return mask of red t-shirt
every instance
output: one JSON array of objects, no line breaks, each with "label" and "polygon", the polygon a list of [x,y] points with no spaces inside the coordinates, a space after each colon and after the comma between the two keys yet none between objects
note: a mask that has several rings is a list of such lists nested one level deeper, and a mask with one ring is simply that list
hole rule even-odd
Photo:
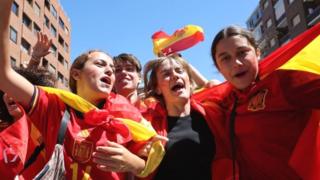
[{"label": "red t-shirt", "polygon": [[[297,143],[309,120],[313,109],[320,109],[320,77],[319,75],[298,71],[291,71],[279,70],[274,72],[264,79],[259,81],[244,91],[240,92],[238,91],[234,93],[238,98],[235,120],[235,139],[236,159],[240,169],[240,179],[269,179],[300,179],[296,172],[289,164],[290,159]],[[230,152],[231,145],[229,133],[230,129],[230,115],[233,104],[235,100],[231,94],[224,102],[228,110],[225,127],[226,133],[224,141],[229,143],[229,148],[225,152]]]},{"label": "red t-shirt", "polygon": [[[92,154],[97,145],[104,145],[109,136],[108,137],[108,132],[105,127],[110,125],[106,123],[104,123],[97,125],[86,122],[83,117],[71,109],[70,118],[64,140],[64,154],[66,173],[67,171],[66,178],[70,179],[74,178],[81,179],[85,176],[94,179],[124,179],[125,175],[124,173],[105,172],[96,168],[96,164],[92,162]],[[47,93],[44,91],[38,88],[34,100],[34,106],[30,112],[30,118],[43,135],[46,151],[48,155],[51,155],[54,149],[57,139],[58,132],[60,127],[61,119],[66,108],[64,102],[56,95]],[[128,117],[134,120],[139,119],[140,115],[139,111],[131,108],[132,106],[122,97],[117,95],[111,94],[106,100],[104,107],[105,110],[107,110],[111,117],[120,117],[124,118]],[[127,113],[128,109],[135,112]],[[125,146],[127,144],[121,144]]]}]

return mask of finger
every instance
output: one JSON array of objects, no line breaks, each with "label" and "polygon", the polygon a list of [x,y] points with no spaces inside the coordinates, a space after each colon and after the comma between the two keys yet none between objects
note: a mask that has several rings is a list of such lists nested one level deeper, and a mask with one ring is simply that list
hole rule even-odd
[{"label": "finger", "polygon": [[110,171],[115,172],[125,172],[125,170],[121,168],[117,167],[112,167],[101,165],[97,165],[96,167],[100,170],[107,172],[112,172]]},{"label": "finger", "polygon": [[44,55],[45,56],[51,53],[51,51],[47,51]]},{"label": "finger", "polygon": [[123,147],[123,146],[115,142],[110,141],[106,141],[106,145],[112,147]]},{"label": "finger", "polygon": [[113,169],[118,169],[119,167],[119,163],[117,163],[110,161],[101,159],[93,158],[93,162],[97,164],[98,165],[106,166],[107,167]]},{"label": "finger", "polygon": [[45,38],[44,33],[41,32],[41,44],[44,44],[45,42]]},{"label": "finger", "polygon": [[153,143],[155,141],[161,140],[159,141],[165,141],[166,142],[170,140],[167,138],[167,137],[159,135],[157,135],[153,137],[152,139]]},{"label": "finger", "polygon": [[96,149],[97,152],[105,153],[111,155],[121,154],[123,152],[122,148],[115,147],[105,146],[97,146]]},{"label": "finger", "polygon": [[46,44],[47,44],[49,40],[47,35],[45,34],[43,34],[44,42]]},{"label": "finger", "polygon": [[48,42],[47,40],[46,48],[49,49],[51,47],[52,43],[52,39],[51,38]]},{"label": "finger", "polygon": [[37,32],[37,40],[38,42],[41,41],[41,36],[40,32]]}]

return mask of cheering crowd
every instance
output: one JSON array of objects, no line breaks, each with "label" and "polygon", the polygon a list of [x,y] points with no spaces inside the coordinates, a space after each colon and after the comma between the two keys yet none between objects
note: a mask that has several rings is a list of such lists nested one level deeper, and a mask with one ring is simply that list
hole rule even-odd
[{"label": "cheering crowd", "polygon": [[[208,81],[178,53],[162,54],[142,67],[138,59],[133,54],[125,53],[113,57],[105,52],[93,49],[83,53],[74,60],[70,70],[69,82],[70,92],[54,88],[55,78],[46,70],[38,67],[42,57],[50,53],[51,39],[40,32],[28,67],[13,69],[10,64],[9,51],[9,24],[12,0],[2,0],[0,4],[0,88],[2,95],[0,133],[0,173],[7,179],[167,179],[303,179],[318,179],[320,174],[317,170],[320,166],[317,133],[320,116],[320,66],[316,63],[316,73],[294,69],[275,69],[267,73],[259,63],[260,51],[251,32],[236,26],[229,26],[218,32],[212,42],[211,51],[212,60],[216,67],[227,81],[221,84],[214,80]],[[312,160],[301,166],[303,149],[310,149]],[[138,86],[144,80],[144,93],[139,95]],[[301,145],[304,139],[310,142],[308,148]],[[194,91],[205,86],[209,90]],[[316,25],[318,35],[320,25]]]}]

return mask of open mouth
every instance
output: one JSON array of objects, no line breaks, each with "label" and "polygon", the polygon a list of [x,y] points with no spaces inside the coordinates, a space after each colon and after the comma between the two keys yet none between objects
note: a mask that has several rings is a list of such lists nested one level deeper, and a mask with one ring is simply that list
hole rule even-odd
[{"label": "open mouth", "polygon": [[171,86],[171,90],[176,92],[180,90],[185,88],[185,85],[183,83],[179,82],[177,82],[172,88]]},{"label": "open mouth", "polygon": [[17,104],[13,101],[9,101],[8,104],[10,106],[16,105]]},{"label": "open mouth", "polygon": [[104,77],[100,79],[103,83],[110,85],[111,83],[111,79],[108,77]]},{"label": "open mouth", "polygon": [[234,77],[239,78],[243,77],[247,72],[248,71],[243,71],[236,73],[234,76]]}]

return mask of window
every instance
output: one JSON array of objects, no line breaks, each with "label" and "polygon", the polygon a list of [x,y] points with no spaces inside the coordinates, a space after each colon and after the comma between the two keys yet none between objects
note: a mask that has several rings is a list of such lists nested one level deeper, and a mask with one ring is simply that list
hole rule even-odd
[{"label": "window", "polygon": [[58,54],[58,61],[62,64],[64,64],[64,60],[63,56],[59,53]]},{"label": "window", "polygon": [[50,10],[50,0],[45,0],[45,7]]},{"label": "window", "polygon": [[267,28],[270,28],[272,25],[272,20],[269,18],[267,22]]},{"label": "window", "polygon": [[64,42],[63,38],[59,35],[58,40],[59,44],[62,46],[64,46]]},{"label": "window", "polygon": [[18,16],[19,14],[19,5],[15,2],[13,2],[11,9],[11,10],[14,14]]},{"label": "window", "polygon": [[16,59],[10,56],[11,67],[16,67]]},{"label": "window", "polygon": [[299,24],[301,20],[300,19],[300,15],[298,14],[295,16],[294,17],[292,20],[292,23],[293,27],[294,27]]},{"label": "window", "polygon": [[45,20],[45,24],[47,28],[50,28],[50,22],[48,17],[46,16],[44,16]]},{"label": "window", "polygon": [[35,35],[42,30],[40,28],[34,21],[33,26],[34,26],[33,31]]},{"label": "window", "polygon": [[49,73],[50,71],[52,74],[56,76],[56,69],[51,63],[50,66],[48,66]]},{"label": "window", "polygon": [[23,14],[23,24],[30,29],[32,28],[32,22],[30,18],[24,13]]},{"label": "window", "polygon": [[266,0],[263,4],[263,9],[266,9],[267,8],[269,4],[268,0]]},{"label": "window", "polygon": [[56,18],[57,18],[57,12],[53,5],[51,5],[51,7],[50,11],[52,15]]},{"label": "window", "polygon": [[69,30],[66,26],[65,29],[64,29],[66,34],[68,35],[69,34]]},{"label": "window", "polygon": [[40,7],[35,1],[34,7],[34,11],[37,16],[40,17],[40,10],[41,12]]},{"label": "window", "polygon": [[66,61],[64,61],[64,66],[67,70],[69,67],[69,63]]},{"label": "window", "polygon": [[278,20],[284,15],[285,11],[284,3],[283,0],[279,0],[274,6],[274,8],[276,20]]},{"label": "window", "polygon": [[17,43],[17,32],[11,25],[10,27],[10,39],[12,42]]},{"label": "window", "polygon": [[59,23],[60,27],[64,30],[65,29],[65,25],[62,19],[59,17]]},{"label": "window", "polygon": [[52,36],[56,37],[57,36],[57,32],[56,28],[52,25],[51,26],[50,31],[52,35]]},{"label": "window", "polygon": [[295,0],[288,0],[288,4],[292,4],[294,1]]},{"label": "window", "polygon": [[50,48],[51,51],[54,56],[56,57],[57,53],[57,49],[55,45],[52,44]]},{"label": "window", "polygon": [[30,50],[30,46],[31,48],[30,44],[31,43],[29,43],[23,38],[22,37],[21,44],[21,50],[26,53],[29,54]]},{"label": "window", "polygon": [[69,87],[69,83],[67,78],[66,77],[64,82],[66,83],[64,83],[66,87]]},{"label": "window", "polygon": [[274,38],[273,37],[270,41],[270,47],[273,47],[276,43],[276,39]]},{"label": "window", "polygon": [[253,33],[255,38],[257,42],[258,41],[262,38],[262,32],[263,34],[262,30],[262,26],[260,22],[255,29],[254,28]]},{"label": "window", "polygon": [[67,43],[65,43],[64,50],[67,52],[69,52],[69,47]]},{"label": "window", "polygon": [[43,58],[42,62],[42,66],[46,68],[48,68],[48,60],[44,58]]},{"label": "window", "polygon": [[64,79],[63,75],[59,72],[58,73],[58,81],[62,83],[64,83]]},{"label": "window", "polygon": [[32,0],[27,0],[28,4],[32,6]]}]

